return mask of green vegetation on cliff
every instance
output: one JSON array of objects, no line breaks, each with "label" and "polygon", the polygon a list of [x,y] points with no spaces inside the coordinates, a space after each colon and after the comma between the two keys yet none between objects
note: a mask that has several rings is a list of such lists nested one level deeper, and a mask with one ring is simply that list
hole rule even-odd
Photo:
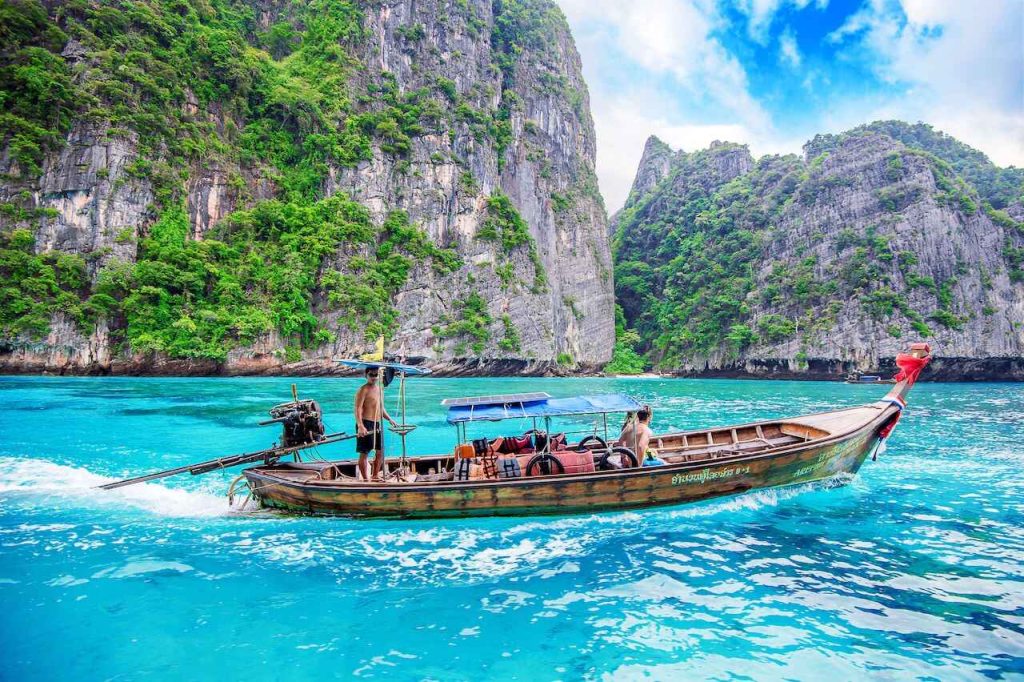
[{"label": "green vegetation on cliff", "polygon": [[[502,248],[501,255],[506,258],[514,251],[522,247],[526,248],[528,257],[534,269],[534,280],[531,288],[533,292],[540,293],[547,289],[547,276],[538,252],[536,242],[530,234],[527,225],[508,197],[499,190],[487,199],[487,215],[476,236],[479,239],[498,243]],[[505,284],[510,284],[515,278],[515,272],[510,262],[506,261],[498,266],[499,275]]]},{"label": "green vegetation on cliff", "polygon": [[89,289],[87,261],[79,255],[51,251],[37,255],[33,252],[34,238],[31,232],[25,229],[17,229],[7,233],[0,232],[0,332],[0,336],[12,338],[21,334],[36,339],[48,331],[52,315],[59,311],[76,323],[82,326],[95,322],[97,315],[105,312],[108,302],[101,295],[86,299]]},{"label": "green vegetation on cliff", "polygon": [[806,145],[807,156],[815,156],[837,146],[844,137],[875,134],[885,134],[910,148],[928,153],[948,164],[954,174],[971,186],[995,209],[1001,209],[1014,202],[1024,198],[1024,169],[1012,167],[1004,168],[995,166],[984,153],[924,123],[910,124],[898,120],[877,121],[855,128],[841,135],[817,135]]},{"label": "green vegetation on cliff", "polygon": [[[795,156],[767,156],[754,163],[744,147],[718,143],[705,150],[674,154],[669,175],[621,212],[614,241],[616,297],[625,312],[618,338],[639,342],[629,344],[655,364],[670,367],[708,358],[735,359],[752,346],[769,347],[795,342],[804,358],[806,345],[821,342],[844,314],[846,323],[879,324],[888,336],[900,338],[905,330],[924,338],[946,330],[961,331],[974,317],[974,305],[958,287],[961,280],[977,272],[983,287],[992,289],[992,275],[956,250],[956,261],[922,274],[916,253],[893,245],[919,241],[902,224],[910,222],[915,230],[957,230],[980,214],[979,201],[994,222],[1008,231],[1001,259],[990,272],[1006,272],[1011,282],[1020,281],[1023,226],[993,206],[1020,201],[1020,171],[996,168],[980,153],[927,127],[888,122],[872,124],[838,136],[818,136],[805,147],[807,162]],[[950,223],[919,225],[920,213],[911,221],[903,215],[925,201],[958,215]],[[897,146],[886,135],[918,146]],[[981,191],[959,172],[982,183]]]},{"label": "green vegetation on cliff", "polygon": [[[325,319],[372,336],[396,330],[392,299],[418,261],[448,272],[462,265],[454,251],[437,246],[399,210],[375,226],[365,209],[341,195],[323,196],[329,168],[350,166],[371,158],[374,147],[399,159],[409,153],[415,138],[465,125],[497,148],[500,165],[510,138],[510,112],[518,103],[510,90],[495,111],[476,110],[449,79],[436,78],[436,87],[404,91],[387,71],[374,76],[360,60],[365,3],[349,0],[315,0],[276,7],[268,14],[241,0],[120,0],[112,4],[70,0],[51,7],[34,0],[4,0],[0,6],[0,104],[0,139],[16,162],[6,184],[29,186],[40,174],[44,156],[59,149],[74,120],[92,122],[108,139],[127,138],[139,153],[118,182],[145,182],[154,189],[150,222],[118,234],[118,243],[138,242],[137,262],[120,261],[101,251],[83,256],[53,251],[37,254],[32,235],[38,222],[28,197],[5,205],[0,217],[0,270],[6,285],[0,295],[0,323],[4,337],[46,335],[52,315],[61,311],[86,333],[103,316],[131,351],[223,360],[231,349],[277,331],[291,348],[319,345],[334,339]],[[503,0],[494,6],[493,60],[510,86],[521,53],[550,50],[565,19],[553,4],[534,0]],[[198,167],[211,165],[245,170],[248,179],[233,171],[229,181],[239,207],[197,241],[192,238],[183,192]],[[546,289],[546,276],[528,229],[506,195],[493,194],[480,238],[496,240],[504,253],[523,247],[534,265],[533,291]],[[402,29],[406,42],[422,41],[426,29],[421,23]],[[467,15],[470,29],[481,29],[472,7],[461,5],[451,11]],[[517,331],[509,327],[501,343],[504,350],[518,349]],[[253,198],[256,182],[270,188],[274,198]],[[478,309],[471,295],[462,311]]]},{"label": "green vegetation on cliff", "polygon": [[[649,195],[623,214],[614,246],[616,257],[616,295],[626,314],[626,324],[639,333],[644,350],[656,349],[660,360],[667,363],[697,354],[705,354],[723,345],[732,332],[733,345],[739,337],[733,327],[747,319],[748,311],[746,299],[755,286],[754,265],[762,256],[763,245],[768,237],[770,213],[792,196],[795,186],[774,196],[775,204],[766,208],[761,198],[766,185],[795,172],[793,159],[767,159],[751,172],[717,187],[709,174],[713,155],[736,153],[728,148],[695,152],[675,168],[666,185],[677,182],[688,188],[684,191]],[[798,280],[784,284],[802,287]]]},{"label": "green vegetation on cliff", "polygon": [[[32,234],[21,228],[0,240],[0,274],[8,285],[0,289],[0,325],[5,336],[24,334],[37,338],[46,333],[51,315],[60,311],[84,329],[102,315],[121,330],[134,353],[160,352],[175,357],[223,360],[234,346],[251,343],[275,329],[297,348],[332,342],[335,338],[315,313],[314,296],[320,293],[326,310],[340,310],[340,323],[371,338],[394,331],[397,317],[391,302],[416,260],[426,260],[446,272],[460,265],[455,252],[437,247],[400,212],[393,212],[380,229],[373,225],[365,208],[338,195],[306,205],[280,201],[262,201],[252,209],[233,213],[202,241],[187,239],[189,228],[183,208],[166,209],[140,245],[140,258],[134,263],[111,259],[99,272],[90,292],[85,259],[77,255],[54,252],[32,255]],[[363,251],[343,264],[344,270],[324,269],[343,243]]]},{"label": "green vegetation on cliff", "polygon": [[[330,343],[343,327],[372,337],[397,330],[393,300],[416,266],[448,272],[463,266],[455,251],[432,242],[402,211],[387,211],[383,224],[331,185],[338,172],[384,155],[396,175],[408,174],[418,141],[428,136],[452,143],[431,156],[432,163],[457,163],[463,172],[458,192],[476,195],[481,190],[455,138],[469,134],[469,153],[495,153],[500,171],[512,140],[512,114],[523,108],[516,82],[533,79],[584,114],[583,100],[560,71],[566,22],[555,4],[546,0],[499,0],[491,6],[490,58],[501,88],[497,99],[492,86],[413,71],[420,87],[409,87],[368,57],[366,20],[379,6],[365,0],[313,0],[265,6],[242,0],[59,0],[0,0],[0,146],[10,158],[0,219],[0,333],[6,340],[43,338],[58,311],[87,333],[105,319],[122,351],[223,360],[232,349],[277,335],[293,360],[302,348]],[[41,250],[34,237],[48,216],[35,209],[44,162],[51,163],[74,127],[94,144],[111,143],[136,155],[124,166],[90,168],[84,182],[124,189],[147,202],[144,219],[104,237],[126,248],[105,247],[82,255]],[[532,293],[547,291],[547,280],[534,239],[508,196],[493,192],[478,237],[495,242],[501,261],[494,271],[507,288],[518,282],[509,255],[521,251],[533,263]],[[486,45],[485,24],[476,5],[461,1],[440,9],[438,26],[412,23],[398,27],[396,41],[410,51],[457,20]],[[195,239],[197,186],[215,171],[231,190],[217,199],[233,209]],[[451,316],[484,320],[487,302],[470,291],[453,308]],[[515,353],[521,344],[517,330],[507,322],[497,348]],[[486,340],[474,337],[471,350],[480,353]]]},{"label": "green vegetation on cliff", "polygon": [[612,360],[602,369],[606,374],[633,375],[642,373],[647,369],[646,361],[636,350],[641,340],[640,335],[633,330],[626,328],[625,317],[621,307],[617,304],[615,308],[616,320],[615,328],[616,332],[616,340]]}]

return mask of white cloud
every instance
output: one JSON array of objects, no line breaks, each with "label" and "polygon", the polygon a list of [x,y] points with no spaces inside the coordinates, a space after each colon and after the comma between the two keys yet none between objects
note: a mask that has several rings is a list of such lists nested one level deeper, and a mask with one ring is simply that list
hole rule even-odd
[{"label": "white cloud", "polygon": [[1024,52],[1021,37],[1024,5],[1016,0],[984,2],[928,2],[924,0],[902,0],[901,6],[882,0],[873,0],[829,37],[831,41],[847,44],[847,49],[865,51],[880,78],[905,88],[903,96],[865,112],[871,118],[889,117],[928,123],[987,153],[997,164],[1024,166]]},{"label": "white cloud", "polygon": [[716,140],[748,144],[755,157],[770,153],[799,153],[804,140],[784,138],[774,133],[767,134],[740,123],[717,123],[713,124],[681,123],[670,95],[652,89],[632,89],[609,97],[595,98],[592,102],[598,140],[597,171],[608,210],[612,213],[622,206],[632,185],[646,139],[651,135],[656,135],[674,149],[691,152],[708,146]]},{"label": "white cloud", "polygon": [[[686,118],[679,110],[680,102],[699,103],[716,112],[722,127],[754,131],[769,136],[773,126],[768,112],[750,93],[748,77],[741,64],[712,34],[722,21],[712,0],[638,0],[629,4],[616,0],[563,0],[559,3],[569,20],[584,59],[598,139],[598,173],[608,209],[617,210],[628,193],[646,136],[674,128],[668,121]],[[625,84],[611,83],[613,71],[626,80]],[[629,77],[636,75],[644,82],[632,82]],[[672,84],[670,93],[658,85]]]},{"label": "white cloud", "polygon": [[[999,165],[1024,165],[1024,56],[1020,31],[1024,4],[1018,0],[987,0],[975,3],[910,0],[867,0],[829,39],[843,62],[868,65],[894,92],[880,92],[869,84],[802,115],[799,125],[779,131],[764,104],[753,97],[745,68],[715,36],[729,27],[717,4],[726,2],[744,12],[754,41],[768,36],[778,40],[778,54],[792,76],[793,86],[811,89],[826,97],[844,87],[811,47],[800,50],[791,27],[781,26],[780,8],[808,6],[813,0],[638,0],[630,4],[615,0],[558,0],[570,22],[584,62],[598,138],[597,172],[609,211],[617,210],[629,192],[646,137],[654,133],[676,148],[692,151],[719,139],[749,144],[754,154],[799,152],[803,143],[818,133],[839,132],[873,120],[889,118],[926,122],[986,152]],[[817,7],[824,7],[828,0],[816,0]]]},{"label": "white cloud", "polygon": [[594,51],[616,49],[647,73],[668,76],[695,98],[709,98],[722,109],[724,116],[741,120],[752,127],[763,128],[770,126],[770,118],[760,103],[750,96],[747,75],[738,60],[730,54],[712,34],[720,21],[713,3],[706,0],[638,0],[628,4],[615,0],[563,0],[561,6],[574,27],[590,27],[599,22],[599,35],[589,34],[594,42]]},{"label": "white cloud", "polygon": [[797,69],[801,64],[802,58],[794,35],[792,31],[788,29],[780,34],[779,41],[780,59],[784,62]]},{"label": "white cloud", "polygon": [[839,43],[849,36],[855,35],[871,27],[876,23],[876,19],[882,12],[886,0],[867,0],[861,9],[848,17],[840,27],[827,36],[827,40],[832,43]]},{"label": "white cloud", "polygon": [[[747,16],[749,36],[763,45],[767,44],[772,23],[779,10],[787,6],[797,10],[803,9],[809,5],[812,0],[739,0],[737,4],[739,9]],[[824,9],[828,4],[828,0],[816,0],[815,4],[818,9]]]}]

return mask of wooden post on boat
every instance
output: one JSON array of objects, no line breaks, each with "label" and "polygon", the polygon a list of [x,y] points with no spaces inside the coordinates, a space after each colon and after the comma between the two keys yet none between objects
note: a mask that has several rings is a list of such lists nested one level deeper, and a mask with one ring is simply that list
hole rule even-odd
[{"label": "wooden post on boat", "polygon": [[[293,399],[293,403],[298,404],[299,400],[298,399],[297,391],[297,387],[295,383],[291,383],[291,392]],[[294,455],[294,461],[298,463],[302,461],[301,456],[299,451],[296,451]]]}]

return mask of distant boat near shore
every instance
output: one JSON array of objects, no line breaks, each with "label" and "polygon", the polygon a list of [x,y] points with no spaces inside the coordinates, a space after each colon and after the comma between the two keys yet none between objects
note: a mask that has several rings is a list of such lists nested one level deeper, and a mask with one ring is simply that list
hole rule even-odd
[{"label": "distant boat near shore", "polygon": [[845,383],[852,384],[895,384],[896,380],[891,378],[889,379],[885,379],[878,375],[861,374],[851,373],[845,379]]}]

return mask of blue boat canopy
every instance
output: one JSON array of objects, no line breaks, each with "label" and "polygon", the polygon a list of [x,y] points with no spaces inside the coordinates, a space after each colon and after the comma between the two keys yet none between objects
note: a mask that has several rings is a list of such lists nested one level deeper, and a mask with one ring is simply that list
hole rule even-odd
[{"label": "blue boat canopy", "polygon": [[345,366],[357,369],[375,368],[382,369],[392,368],[396,373],[402,373],[408,376],[426,375],[432,373],[429,368],[391,362],[377,361],[368,361],[353,359],[339,359],[335,361]]},{"label": "blue boat canopy", "polygon": [[637,401],[623,394],[600,394],[565,398],[552,398],[529,402],[517,401],[497,404],[493,403],[481,405],[458,405],[448,408],[447,419],[449,425],[476,421],[498,421],[506,419],[613,413],[635,411],[639,410],[641,406]]},{"label": "blue boat canopy", "polygon": [[495,405],[522,404],[546,401],[551,398],[550,394],[542,392],[526,393],[450,398],[442,400],[441,405],[447,407],[461,407]]}]

